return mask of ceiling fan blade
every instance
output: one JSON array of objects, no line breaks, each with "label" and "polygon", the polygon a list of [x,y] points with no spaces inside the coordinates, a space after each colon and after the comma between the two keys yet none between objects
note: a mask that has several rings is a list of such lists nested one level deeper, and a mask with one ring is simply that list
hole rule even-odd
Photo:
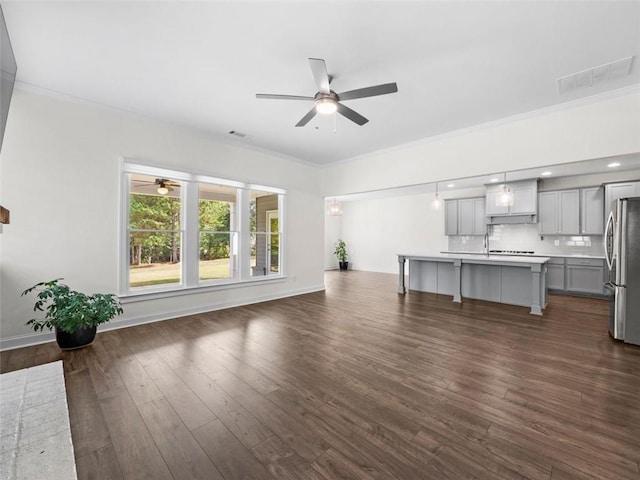
[{"label": "ceiling fan blade", "polygon": [[270,99],[293,100],[301,100],[312,101],[316,99],[314,97],[304,96],[287,95],[273,94],[256,94],[256,98],[261,99]]},{"label": "ceiling fan blade", "polygon": [[325,62],[323,59],[309,58],[310,67],[317,86],[320,93],[329,94],[330,92],[330,81]]},{"label": "ceiling fan blade", "polygon": [[369,120],[351,109],[339,103],[337,105],[337,111],[342,115],[357,124],[361,126],[367,123]]},{"label": "ceiling fan blade", "polygon": [[315,106],[294,126],[299,127],[305,126],[317,113]]},{"label": "ceiling fan blade", "polygon": [[358,89],[353,90],[338,94],[338,97],[340,101],[369,97],[387,94],[394,93],[398,91],[397,85],[394,81],[394,83],[389,83]]}]

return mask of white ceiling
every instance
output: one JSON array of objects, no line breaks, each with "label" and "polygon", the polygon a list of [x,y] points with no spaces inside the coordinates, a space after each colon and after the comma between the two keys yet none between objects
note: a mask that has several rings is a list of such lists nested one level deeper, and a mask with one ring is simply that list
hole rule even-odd
[{"label": "white ceiling", "polygon": [[[18,82],[203,131],[210,135],[319,164],[325,164],[619,88],[640,83],[640,2],[523,1],[503,2],[364,2],[267,2],[17,2],[1,2],[18,64]],[[362,128],[338,116],[335,134],[332,117],[323,117],[300,129],[293,126],[313,105],[302,102],[255,99],[255,93],[277,93],[309,96],[316,92],[307,57],[324,58],[334,79],[331,87],[338,92],[383,83],[397,81],[399,93],[349,101],[347,105],[371,120]],[[560,96],[556,78],[635,55],[630,76]],[[249,135],[243,140],[227,134],[230,129]]]}]

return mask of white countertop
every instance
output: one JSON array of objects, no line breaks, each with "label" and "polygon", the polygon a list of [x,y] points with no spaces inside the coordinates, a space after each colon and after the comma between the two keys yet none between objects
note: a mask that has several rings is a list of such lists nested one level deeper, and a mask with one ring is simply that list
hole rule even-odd
[{"label": "white countertop", "polygon": [[[604,255],[573,254],[540,253],[535,253],[537,254],[523,255],[520,257],[539,257],[562,258],[576,258],[595,259],[599,259],[603,260],[605,259]],[[479,255],[486,256],[486,254],[482,252],[475,252],[453,251],[443,251],[442,254],[452,254],[459,255],[457,254],[470,255]],[[513,256],[512,254],[504,253],[495,253],[490,256]]]},{"label": "white countertop", "polygon": [[480,263],[503,264],[518,264],[522,265],[543,264],[549,262],[549,257],[529,256],[487,255],[481,255],[470,253],[436,253],[432,254],[398,254],[399,257],[404,257],[408,259],[431,261],[447,261],[462,260],[463,263]]}]

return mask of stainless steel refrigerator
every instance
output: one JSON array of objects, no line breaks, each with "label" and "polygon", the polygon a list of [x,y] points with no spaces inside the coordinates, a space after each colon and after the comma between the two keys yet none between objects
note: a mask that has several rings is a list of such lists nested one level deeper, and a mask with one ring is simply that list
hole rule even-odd
[{"label": "stainless steel refrigerator", "polygon": [[609,269],[609,281],[605,285],[611,294],[611,303],[609,325],[609,332],[615,338],[631,344],[640,345],[640,197],[616,199],[612,204],[606,227],[604,240],[606,261]]}]

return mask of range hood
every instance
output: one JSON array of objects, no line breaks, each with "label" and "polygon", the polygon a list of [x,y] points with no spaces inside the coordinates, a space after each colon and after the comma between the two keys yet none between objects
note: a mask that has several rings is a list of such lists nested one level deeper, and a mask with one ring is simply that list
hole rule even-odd
[{"label": "range hood", "polygon": [[537,223],[537,214],[519,214],[517,215],[509,215],[491,216],[487,216],[487,225],[513,224],[533,224]]},{"label": "range hood", "polygon": [[497,200],[502,192],[503,185],[486,185],[486,210],[487,224],[491,225],[504,224],[526,224],[537,223],[537,179],[524,181],[516,182],[510,182],[507,184],[513,193],[514,199],[513,205],[508,207],[497,204]]}]

